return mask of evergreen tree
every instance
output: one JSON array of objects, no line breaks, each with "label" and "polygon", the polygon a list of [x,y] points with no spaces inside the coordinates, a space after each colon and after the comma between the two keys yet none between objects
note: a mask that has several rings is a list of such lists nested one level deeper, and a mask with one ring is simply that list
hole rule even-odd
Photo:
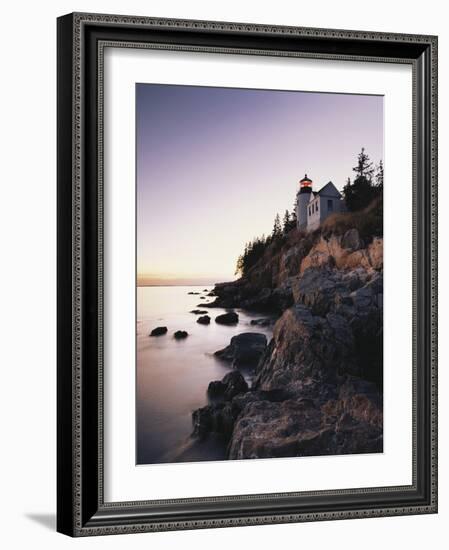
[{"label": "evergreen tree", "polygon": [[360,210],[366,207],[378,196],[381,189],[373,183],[374,166],[363,147],[357,158],[357,164],[353,169],[356,175],[352,184],[349,177],[346,184],[343,189],[343,194],[347,208],[351,211],[355,211]]},{"label": "evergreen tree", "polygon": [[283,219],[283,234],[285,235],[289,232],[291,228],[290,223],[290,215],[288,209],[286,209],[285,212]]},{"label": "evergreen tree", "polygon": [[296,228],[297,216],[296,212],[297,210],[297,199],[295,199],[295,200],[292,211],[290,216],[291,222]]},{"label": "evergreen tree", "polygon": [[381,159],[377,167],[375,178],[376,186],[379,190],[383,190],[384,170],[383,166],[383,162]]},{"label": "evergreen tree", "polygon": [[243,255],[239,255],[239,256],[236,263],[235,275],[243,275],[244,265],[244,257]]},{"label": "evergreen tree", "polygon": [[282,235],[282,228],[279,214],[277,213],[275,217],[272,233],[272,238],[275,239]]},{"label": "evergreen tree", "polygon": [[345,185],[344,185],[342,193],[346,204],[349,210],[350,209],[351,211],[350,205],[352,204],[353,200],[353,186],[352,186],[350,177],[348,177]]},{"label": "evergreen tree", "polygon": [[353,167],[353,171],[357,174],[355,179],[362,177],[366,178],[367,180],[371,181],[374,171],[373,163],[370,160],[369,156],[365,153],[365,149],[362,147],[361,151],[358,156],[357,162],[357,166]]},{"label": "evergreen tree", "polygon": [[244,253],[238,257],[236,265],[236,269],[235,273],[240,275],[245,276],[250,269],[256,264],[263,255],[268,244],[268,240],[264,236],[260,237],[256,237],[251,241],[245,244]]}]

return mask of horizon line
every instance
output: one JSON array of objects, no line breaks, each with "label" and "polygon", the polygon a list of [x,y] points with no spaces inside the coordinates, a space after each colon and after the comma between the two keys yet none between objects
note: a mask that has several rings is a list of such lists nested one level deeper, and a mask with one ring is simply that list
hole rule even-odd
[{"label": "horizon line", "polygon": [[209,286],[213,286],[218,283],[205,284],[207,283],[198,284],[176,283],[169,284],[169,283],[141,284],[137,283],[136,287],[166,287],[173,286],[180,287],[191,286],[200,287]]},{"label": "horizon line", "polygon": [[219,283],[227,282],[231,282],[235,280],[235,277],[217,277],[200,279],[202,278],[191,278],[187,277],[171,278],[166,279],[162,277],[157,277],[153,278],[149,277],[138,277],[136,279],[136,286],[140,287],[153,286],[214,286]]}]

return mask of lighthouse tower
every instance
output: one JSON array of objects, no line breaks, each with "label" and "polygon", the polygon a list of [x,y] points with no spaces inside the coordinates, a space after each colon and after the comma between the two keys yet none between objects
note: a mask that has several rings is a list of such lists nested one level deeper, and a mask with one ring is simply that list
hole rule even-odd
[{"label": "lighthouse tower", "polygon": [[312,191],[312,180],[307,177],[306,173],[304,178],[300,180],[300,187],[297,193],[296,210],[297,224],[297,228],[304,231],[307,227],[307,208],[310,198]]}]

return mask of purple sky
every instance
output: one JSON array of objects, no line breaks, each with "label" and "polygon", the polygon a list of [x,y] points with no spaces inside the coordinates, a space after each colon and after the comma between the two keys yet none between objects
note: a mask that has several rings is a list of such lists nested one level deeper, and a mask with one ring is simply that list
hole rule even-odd
[{"label": "purple sky", "polygon": [[271,231],[274,216],[292,208],[299,181],[306,172],[313,181],[315,191],[330,180],[341,190],[356,163],[356,157],[362,146],[376,164],[383,156],[383,97],[376,96],[146,84],[136,84],[137,159],[137,269],[140,282],[211,283],[234,278],[235,262],[245,243],[253,237]]}]

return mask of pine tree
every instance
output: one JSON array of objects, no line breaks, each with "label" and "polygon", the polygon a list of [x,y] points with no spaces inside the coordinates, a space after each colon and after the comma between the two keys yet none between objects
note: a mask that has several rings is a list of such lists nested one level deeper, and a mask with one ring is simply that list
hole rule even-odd
[{"label": "pine tree", "polygon": [[283,219],[283,234],[285,235],[289,232],[291,228],[290,223],[290,215],[288,209],[286,209],[285,212]]},{"label": "pine tree", "polygon": [[345,185],[344,185],[342,193],[344,197],[345,202],[349,209],[350,209],[350,205],[352,201],[353,190],[351,182],[350,177],[348,177]]},{"label": "pine tree", "polygon": [[272,238],[275,239],[279,237],[282,233],[282,228],[279,214],[277,213],[275,217],[272,233]]},{"label": "pine tree", "polygon": [[[352,184],[349,177],[343,189],[343,194],[347,208],[351,211],[355,211],[360,210],[368,206],[378,196],[382,189],[373,182],[374,169],[373,165],[363,147],[357,158],[357,165],[352,169],[356,174]],[[376,183],[377,181],[377,173],[376,175]]]},{"label": "pine tree", "polygon": [[358,156],[357,166],[353,167],[353,170],[357,175],[355,179],[362,177],[366,178],[369,182],[372,179],[374,171],[373,163],[370,160],[369,156],[365,152],[365,150],[362,146],[361,152]]},{"label": "pine tree", "polygon": [[236,263],[235,275],[243,275],[244,267],[244,257],[243,255],[239,255],[239,256]]},{"label": "pine tree", "polygon": [[297,199],[295,199],[295,200],[291,214],[290,219],[291,217],[291,222],[295,224],[293,225],[296,226],[297,218],[297,212],[296,214],[297,208]]},{"label": "pine tree", "polygon": [[383,162],[381,159],[378,164],[375,177],[376,187],[380,190],[382,191],[383,189],[384,173]]},{"label": "pine tree", "polygon": [[248,272],[262,257],[269,242],[264,235],[261,237],[255,237],[249,242],[245,244],[244,252],[238,258],[236,264],[236,269],[235,274],[244,277]]}]

